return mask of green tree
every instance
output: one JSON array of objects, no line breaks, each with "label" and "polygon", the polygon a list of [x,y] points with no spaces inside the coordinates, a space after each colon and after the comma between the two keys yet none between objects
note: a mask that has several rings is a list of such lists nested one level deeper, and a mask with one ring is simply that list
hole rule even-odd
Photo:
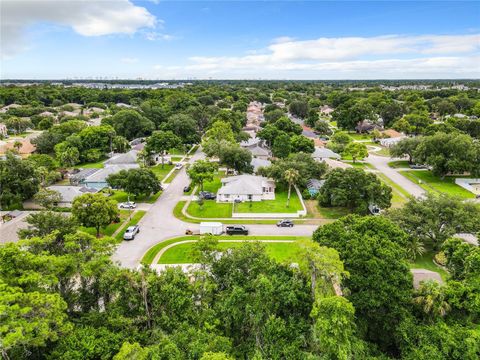
[{"label": "green tree", "polygon": [[332,133],[332,131],[328,122],[324,120],[317,120],[314,125],[314,129],[316,132],[317,133],[321,135],[331,135]]},{"label": "green tree", "polygon": [[480,230],[480,226],[476,219],[480,218],[480,209],[478,205],[445,195],[438,195],[428,194],[424,199],[412,199],[401,208],[389,211],[388,216],[393,221],[399,225],[409,236],[417,238],[424,243],[429,243],[433,244],[435,248],[439,248],[443,243],[447,239],[457,232],[475,233]]},{"label": "green tree", "polygon": [[292,152],[296,152],[313,153],[315,150],[314,141],[302,135],[293,135],[290,140],[292,151]]},{"label": "green tree", "polygon": [[187,173],[191,180],[193,185],[199,185],[202,192],[204,190],[203,187],[205,181],[213,181],[214,176],[218,169],[217,163],[211,162],[204,160],[197,160],[188,168]]},{"label": "green tree", "polygon": [[414,296],[414,302],[421,310],[425,315],[429,321],[433,321],[435,319],[439,317],[444,317],[450,310],[450,306],[446,300],[444,291],[442,285],[435,281],[430,280],[421,283],[419,287]]},{"label": "green tree", "polygon": [[351,156],[353,161],[354,164],[358,158],[362,160],[366,157],[368,156],[368,151],[366,145],[362,143],[350,142],[345,148],[343,152],[344,155]]},{"label": "green tree", "polygon": [[401,140],[388,149],[391,157],[397,157],[401,158],[408,155],[408,160],[409,164],[412,164],[414,159],[414,155],[417,148],[421,141],[421,137],[409,137]]},{"label": "green tree", "polygon": [[347,145],[352,142],[352,138],[345,132],[341,131],[336,131],[332,136],[329,143],[328,144],[328,148],[329,148],[333,151],[339,153],[343,153],[344,150]]},{"label": "green tree", "polygon": [[198,129],[196,121],[192,117],[188,115],[182,114],[176,114],[169,117],[167,121],[163,127],[165,130],[169,130],[182,139],[183,144],[195,144],[200,141],[200,137],[198,133]]},{"label": "green tree", "polygon": [[42,211],[40,212],[33,212],[26,217],[27,228],[18,230],[18,234],[21,239],[25,239],[29,238],[38,237],[42,238],[55,232],[56,234],[56,239],[59,241],[65,237],[66,235],[75,233],[78,227],[77,219],[71,216],[67,216],[63,213],[59,213],[48,211]]},{"label": "green tree", "polygon": [[146,141],[145,150],[147,154],[152,154],[157,153],[161,155],[162,161],[162,168],[164,168],[164,156],[166,152],[178,147],[182,145],[181,139],[172,132],[170,131],[154,131],[152,135],[148,137]]},{"label": "green tree", "polygon": [[155,124],[150,120],[134,110],[121,110],[109,118],[105,118],[102,122],[103,123],[111,125],[115,130],[117,134],[126,138],[130,140],[141,137],[146,136],[152,133],[155,129]]},{"label": "green tree", "polygon": [[29,119],[24,119],[19,117],[13,116],[4,120],[5,124],[5,126],[15,134],[19,134],[25,132],[28,128],[33,126],[30,121]]},{"label": "green tree", "polygon": [[230,144],[226,143],[220,148],[221,150],[219,156],[219,163],[227,167],[227,171],[230,169],[234,169],[240,173],[253,173],[253,166],[251,165],[252,159],[252,155],[250,151],[241,147],[237,144]]},{"label": "green tree", "polygon": [[302,119],[307,117],[308,113],[308,104],[304,101],[295,100],[290,103],[289,108],[290,113],[291,113],[296,116],[302,118]]},{"label": "green tree", "polygon": [[61,194],[57,191],[49,189],[43,188],[45,189],[40,189],[34,196],[34,201],[41,206],[46,209],[50,209],[60,202],[61,202],[62,198]]},{"label": "green tree", "polygon": [[374,115],[372,106],[364,101],[358,101],[353,103],[346,103],[336,108],[332,115],[332,119],[337,122],[337,126],[342,129],[347,130],[355,130],[355,127],[362,121],[368,119],[372,119]]},{"label": "green tree", "polygon": [[89,227],[94,227],[96,230],[96,236],[100,237],[100,228],[107,226],[119,216],[119,212],[117,206],[117,202],[107,198],[102,194],[95,194],[87,193],[75,198],[72,204],[72,215],[76,217],[82,226]]},{"label": "green tree", "polygon": [[285,181],[288,183],[288,191],[287,202],[286,206],[289,207],[290,200],[291,194],[291,188],[298,180],[300,176],[300,173],[295,169],[287,169],[284,174]]},{"label": "green tree", "polygon": [[161,190],[160,182],[153,171],[149,169],[143,168],[135,169],[121,170],[120,172],[109,175],[106,180],[109,185],[114,188],[122,189],[129,194],[132,194],[136,197],[143,195],[146,197],[156,193]]},{"label": "green tree", "polygon": [[374,342],[384,351],[394,352],[398,349],[397,336],[398,327],[402,321],[408,314],[411,302],[412,288],[412,277],[407,263],[404,247],[408,236],[397,226],[389,220],[380,216],[359,217],[358,215],[350,215],[330,224],[323,225],[316,230],[313,236],[313,240],[324,246],[336,249],[339,253],[344,265],[350,276],[344,280],[344,287],[348,290],[347,299],[352,302],[356,312],[357,323],[361,336],[370,341]]},{"label": "green tree", "polygon": [[392,191],[390,187],[379,180],[375,174],[366,172],[360,169],[348,168],[346,169],[335,169],[327,174],[324,184],[320,190],[319,201],[322,206],[342,206],[361,214],[367,214],[369,205],[376,205],[381,208],[387,208],[391,206]]},{"label": "green tree", "polygon": [[58,161],[62,166],[67,167],[72,167],[80,161],[80,153],[78,148],[69,146],[67,143],[63,142],[56,145],[55,148],[56,157]]},{"label": "green tree", "polygon": [[286,133],[280,133],[275,139],[272,148],[272,152],[275,157],[280,158],[286,158],[291,152],[291,143],[290,136]]}]

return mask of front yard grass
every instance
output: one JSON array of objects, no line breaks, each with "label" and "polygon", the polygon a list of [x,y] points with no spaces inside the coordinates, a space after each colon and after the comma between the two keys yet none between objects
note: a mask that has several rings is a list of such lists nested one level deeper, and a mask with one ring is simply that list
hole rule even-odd
[{"label": "front yard grass", "polygon": [[[128,217],[129,215],[129,211],[127,210],[120,210],[120,221],[117,223],[112,223],[105,227],[100,229],[100,235],[101,237],[106,236],[112,236],[118,228],[120,228],[125,221]],[[80,230],[90,234],[94,236],[96,236],[96,229],[92,227],[80,227]]]},{"label": "front yard grass", "polygon": [[449,195],[458,197],[463,199],[467,199],[474,198],[475,195],[455,183],[455,177],[446,176],[443,180],[439,177],[434,175],[431,171],[427,170],[407,170],[403,171],[400,171],[401,174],[413,182],[417,184],[427,191],[435,193],[441,193]]},{"label": "front yard grass", "polygon": [[265,200],[261,201],[253,202],[246,201],[241,203],[235,204],[234,208],[236,213],[295,213],[299,210],[303,210],[300,200],[295,190],[292,187],[290,202],[289,207],[285,206],[287,205],[288,190],[280,189],[275,190],[275,200]]},{"label": "front yard grass", "polygon": [[406,160],[400,160],[396,161],[392,161],[388,163],[388,166],[392,168],[409,168],[409,162]]},{"label": "front yard grass", "polygon": [[218,203],[214,200],[204,200],[202,207],[195,201],[191,202],[187,209],[187,213],[191,216],[201,218],[232,218],[232,203]]},{"label": "front yard grass", "polygon": [[[160,195],[161,195],[162,191],[160,191],[155,194],[153,194],[148,197],[144,195],[135,196],[133,195],[130,196],[130,201],[140,202],[152,204],[157,200]],[[119,190],[114,190],[113,195],[110,196],[110,199],[116,200],[118,203],[127,202],[128,200],[128,195],[126,192]]]},{"label": "front yard grass", "polygon": [[434,263],[433,259],[434,255],[434,251],[429,251],[427,252],[421,256],[417,257],[415,261],[409,263],[409,267],[412,269],[425,269],[439,273],[443,280],[446,281],[448,274],[445,270]]},{"label": "front yard grass", "polygon": [[152,170],[159,180],[162,181],[169,172],[173,169],[174,165],[172,164],[164,164],[163,168],[162,169],[162,164],[159,164],[149,168],[151,170]]},{"label": "front yard grass", "polygon": [[99,160],[101,161],[90,163],[84,163],[78,164],[74,167],[77,169],[81,169],[80,168],[84,169],[93,168],[102,168],[104,167],[104,163],[103,163],[106,159]]},{"label": "front yard grass", "polygon": [[[221,186],[221,178],[225,178],[225,171],[219,171],[214,177],[213,181],[204,182],[203,187],[203,191],[215,193],[215,195],[220,188]],[[201,191],[200,187],[198,187],[197,192]]]}]

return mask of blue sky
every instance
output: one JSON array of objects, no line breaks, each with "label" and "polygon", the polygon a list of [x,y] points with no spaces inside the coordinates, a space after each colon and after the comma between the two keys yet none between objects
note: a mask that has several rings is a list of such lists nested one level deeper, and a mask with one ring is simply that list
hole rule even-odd
[{"label": "blue sky", "polygon": [[382,1],[370,2],[356,1],[352,2],[236,1],[221,1],[211,2],[110,0],[94,1],[40,0],[2,0],[1,78],[43,78],[104,77],[166,79],[207,78],[234,79],[365,79],[388,78],[478,78],[480,74],[480,3],[456,1],[400,2]]}]

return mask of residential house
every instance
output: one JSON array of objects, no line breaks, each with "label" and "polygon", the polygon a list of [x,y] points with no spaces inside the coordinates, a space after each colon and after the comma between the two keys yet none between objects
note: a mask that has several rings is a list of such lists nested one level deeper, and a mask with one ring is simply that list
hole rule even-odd
[{"label": "residential house", "polygon": [[16,104],[14,103],[3,107],[0,109],[0,113],[6,113],[9,109],[14,108],[18,108],[22,106],[23,105]]},{"label": "residential house", "polygon": [[406,138],[406,136],[399,136],[401,137],[396,137],[381,139],[379,141],[381,145],[388,148],[396,144],[402,140]]},{"label": "residential house", "polygon": [[326,163],[329,168],[334,169],[338,168],[343,169],[351,168],[353,166],[349,164],[341,161],[329,158],[324,158],[322,161]]},{"label": "residential house", "polygon": [[47,187],[47,189],[57,191],[61,196],[62,200],[57,205],[60,207],[71,207],[73,200],[77,197],[86,193],[94,193],[98,192],[98,189],[88,188],[84,186],[68,186],[54,185]]},{"label": "residential house", "polygon": [[5,138],[6,138],[8,134],[8,130],[5,124],[1,123],[0,124],[0,137]]},{"label": "residential house", "polygon": [[217,193],[217,202],[251,201],[274,200],[275,198],[275,180],[259,176],[245,174],[241,175],[223,178],[221,180],[222,186]]},{"label": "residential house", "polygon": [[271,161],[258,158],[252,158],[251,164],[253,167],[255,174],[259,168],[263,167],[267,167],[271,165]]},{"label": "residential house", "polygon": [[307,181],[307,189],[311,196],[314,196],[318,194],[320,189],[324,185],[325,181],[326,180],[313,179],[311,179]]},{"label": "residential house", "polygon": [[114,154],[111,158],[110,158],[104,162],[104,166],[123,164],[130,164],[134,165],[137,164],[138,152],[137,150],[131,150],[125,153]]},{"label": "residential house", "polygon": [[29,138],[24,138],[22,139],[12,139],[8,141],[0,141],[0,154],[5,154],[7,151],[12,150],[17,150],[17,146],[16,146],[18,143],[18,153],[21,155],[29,155],[36,151],[36,146],[31,143]]},{"label": "residential house", "polygon": [[315,147],[315,151],[310,155],[317,161],[322,161],[326,159],[341,159],[341,156],[333,151],[325,147]]},{"label": "residential house", "polygon": [[99,169],[85,169],[74,175],[70,178],[70,182],[74,185],[82,185],[86,187],[95,189],[100,190],[109,186],[106,180],[109,175],[117,173],[123,170],[127,170],[140,167],[138,164],[116,164],[114,165],[109,165],[103,168]]},{"label": "residential house", "polygon": [[250,151],[252,155],[252,157],[261,159],[266,160],[271,157],[271,153],[270,151],[266,146],[264,140],[261,139],[256,137],[252,137],[254,138],[251,138],[246,141],[242,141],[240,144],[241,147],[246,149]]},{"label": "residential house", "polygon": [[320,112],[322,115],[329,116],[333,113],[334,109],[327,105],[325,105],[320,108]]},{"label": "residential house", "polygon": [[368,133],[376,129],[378,130],[382,130],[383,129],[382,126],[369,120],[364,120],[360,122],[359,122],[355,128],[356,132],[359,133]]}]

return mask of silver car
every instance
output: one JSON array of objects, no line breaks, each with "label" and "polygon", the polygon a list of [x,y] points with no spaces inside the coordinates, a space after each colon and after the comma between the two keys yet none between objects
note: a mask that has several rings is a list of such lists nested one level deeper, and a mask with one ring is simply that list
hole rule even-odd
[{"label": "silver car", "polygon": [[131,202],[127,202],[121,203],[119,204],[119,208],[124,209],[135,209],[137,206],[135,202],[133,202],[129,201]]},{"label": "silver car", "polygon": [[124,234],[124,240],[133,240],[140,230],[138,225],[134,225],[136,226],[132,226],[128,227]]}]

